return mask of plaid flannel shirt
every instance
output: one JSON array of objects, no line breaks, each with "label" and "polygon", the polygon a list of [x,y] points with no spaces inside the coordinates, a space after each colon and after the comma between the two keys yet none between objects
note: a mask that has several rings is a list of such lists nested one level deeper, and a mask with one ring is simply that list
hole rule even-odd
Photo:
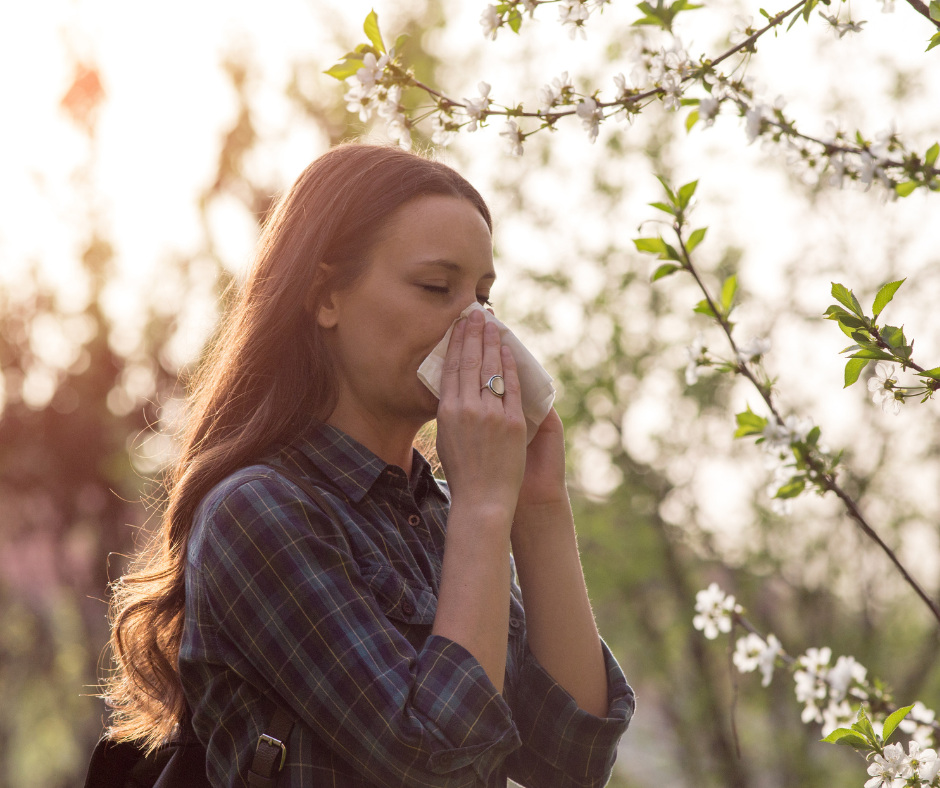
[{"label": "plaid flannel shirt", "polygon": [[[390,787],[506,786],[507,778],[537,788],[605,785],[610,775],[618,742],[635,710],[634,694],[606,644],[602,644],[608,679],[609,710],[605,719],[588,714],[537,662],[526,643],[525,616],[513,565],[508,653],[503,693],[499,694],[477,660],[456,641],[430,634],[435,615],[450,498],[446,483],[433,477],[427,460],[415,450],[412,479],[336,428],[320,423],[290,445],[278,448],[263,463],[241,469],[220,482],[200,503],[189,540],[185,578],[185,621],[178,666],[198,737],[207,746],[209,779],[216,786],[244,786],[258,740],[278,704],[295,717],[279,786]],[[326,514],[298,487],[276,471],[279,467],[308,480],[327,497],[337,514]]]}]

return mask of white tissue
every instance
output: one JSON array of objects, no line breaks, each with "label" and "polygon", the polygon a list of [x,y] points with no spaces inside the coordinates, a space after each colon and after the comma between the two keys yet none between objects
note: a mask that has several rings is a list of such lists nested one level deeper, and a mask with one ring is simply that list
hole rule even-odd
[{"label": "white tissue", "polygon": [[[521,390],[522,406],[527,426],[527,445],[531,442],[551,408],[556,393],[552,385],[553,379],[511,331],[491,313],[486,310],[478,302],[474,302],[461,313],[460,317],[468,317],[472,311],[482,311],[486,322],[494,322],[499,330],[502,344],[509,346],[515,359]],[[440,342],[422,363],[417,373],[420,380],[439,398],[443,364],[454,326],[460,318],[453,322]]]}]

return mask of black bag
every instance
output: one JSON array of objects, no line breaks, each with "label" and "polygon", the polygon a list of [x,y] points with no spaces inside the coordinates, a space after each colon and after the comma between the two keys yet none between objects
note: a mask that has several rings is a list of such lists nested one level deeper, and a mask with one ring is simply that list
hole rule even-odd
[{"label": "black bag", "polygon": [[[185,738],[162,746],[148,756],[135,742],[114,742],[106,738],[101,739],[93,752],[85,782],[85,788],[211,788],[206,773],[206,751],[191,729]],[[286,743],[294,721],[279,706],[271,722],[260,737],[248,776],[249,785],[253,788],[275,788],[278,774],[286,758]]]}]

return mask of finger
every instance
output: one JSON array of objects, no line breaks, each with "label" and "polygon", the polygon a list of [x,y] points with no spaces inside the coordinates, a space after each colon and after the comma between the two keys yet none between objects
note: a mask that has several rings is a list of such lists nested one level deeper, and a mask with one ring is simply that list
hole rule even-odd
[{"label": "finger", "polygon": [[451,338],[446,351],[442,371],[440,390],[440,399],[449,398],[456,398],[459,394],[459,376],[460,360],[465,336],[466,320],[462,318],[456,322],[451,333]]},{"label": "finger", "polygon": [[511,350],[508,346],[504,345],[501,348],[501,357],[505,390],[503,401],[507,413],[517,414],[520,419],[524,419],[522,408],[521,388],[517,372],[516,363]]},{"label": "finger", "polygon": [[481,388],[495,375],[501,375],[502,363],[501,365],[500,351],[501,341],[498,328],[493,322],[487,322],[484,328],[484,340],[480,382],[481,392],[485,400],[496,400],[487,404],[493,406],[498,405],[502,409],[499,397]]},{"label": "finger", "polygon": [[459,371],[459,397],[473,401],[474,396],[478,402],[480,397],[480,369],[482,362],[484,320],[482,314],[474,311],[468,316],[466,330],[460,356]]}]

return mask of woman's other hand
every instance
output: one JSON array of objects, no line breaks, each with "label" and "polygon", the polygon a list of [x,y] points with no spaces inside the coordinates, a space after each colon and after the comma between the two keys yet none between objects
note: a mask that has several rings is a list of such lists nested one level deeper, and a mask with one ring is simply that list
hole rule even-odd
[{"label": "woman's other hand", "polygon": [[[526,427],[521,402],[521,391],[511,351],[502,345],[497,327],[491,323],[485,323],[482,313],[475,311],[455,325],[444,362],[438,417],[437,449],[450,487],[453,504],[490,510],[495,514],[504,514],[510,522],[516,506],[526,467]],[[506,393],[501,398],[484,387],[492,375],[502,375]]]}]

